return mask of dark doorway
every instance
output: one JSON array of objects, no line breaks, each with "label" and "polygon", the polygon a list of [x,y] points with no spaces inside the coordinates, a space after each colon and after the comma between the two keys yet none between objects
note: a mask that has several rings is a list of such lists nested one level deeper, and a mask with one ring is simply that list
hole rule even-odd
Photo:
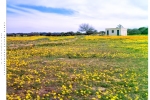
[{"label": "dark doorway", "polygon": [[117,36],[119,36],[119,30],[117,30]]},{"label": "dark doorway", "polygon": [[107,30],[107,35],[109,35],[109,30]]}]

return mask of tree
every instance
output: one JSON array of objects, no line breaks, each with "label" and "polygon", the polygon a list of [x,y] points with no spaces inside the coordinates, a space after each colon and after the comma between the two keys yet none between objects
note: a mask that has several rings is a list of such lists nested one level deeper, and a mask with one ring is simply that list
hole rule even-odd
[{"label": "tree", "polygon": [[135,28],[133,29],[128,29],[127,31],[128,35],[137,35],[141,34],[141,30],[140,32],[139,30]]},{"label": "tree", "polygon": [[105,31],[101,31],[100,30],[99,35],[105,35]]},{"label": "tree", "polygon": [[148,28],[146,27],[141,27],[138,29],[141,33],[142,34],[148,34]]},{"label": "tree", "polygon": [[118,24],[116,28],[123,28],[123,27],[120,23],[119,26]]},{"label": "tree", "polygon": [[86,23],[84,23],[79,26],[79,31],[82,32],[86,33],[88,35],[93,34],[95,32],[97,31],[93,28],[93,27]]},{"label": "tree", "polygon": [[78,35],[82,35],[82,33],[78,31],[74,34]]}]

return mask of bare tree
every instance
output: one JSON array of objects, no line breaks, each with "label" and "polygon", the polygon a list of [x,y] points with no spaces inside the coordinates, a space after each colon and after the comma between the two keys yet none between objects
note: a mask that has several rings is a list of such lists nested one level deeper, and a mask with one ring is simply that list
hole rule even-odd
[{"label": "bare tree", "polygon": [[120,23],[119,26],[118,24],[116,28],[123,28],[123,27]]},{"label": "bare tree", "polygon": [[84,32],[87,34],[92,34],[96,31],[93,27],[86,23],[84,23],[79,26],[79,31]]}]

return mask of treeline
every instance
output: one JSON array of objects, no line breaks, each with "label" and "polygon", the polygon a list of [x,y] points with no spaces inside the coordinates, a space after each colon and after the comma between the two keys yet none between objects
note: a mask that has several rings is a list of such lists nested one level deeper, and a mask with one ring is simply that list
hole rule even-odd
[{"label": "treeline", "polygon": [[[89,25],[83,24],[80,26],[80,31],[75,32],[69,31],[71,32],[53,32],[55,33],[47,32],[38,32],[24,33],[7,33],[7,36],[15,36],[13,37],[18,36],[67,36],[82,35],[90,35],[92,34],[105,35],[105,31],[96,32],[98,31],[96,30],[95,29],[90,27]],[[139,28],[127,29],[127,34],[130,35],[147,35],[148,33],[148,27],[141,27]]]},{"label": "treeline", "polygon": [[148,33],[148,27],[141,27],[139,28],[128,29],[127,31],[128,35],[147,35]]},{"label": "treeline", "polygon": [[15,36],[13,37],[20,36],[68,36],[81,35],[85,35],[96,34],[103,35],[106,33],[104,31],[96,32],[97,31],[93,32],[89,32],[89,31],[85,33],[82,33],[78,31],[76,32],[69,31],[71,32],[57,32],[53,33],[49,32],[39,32],[25,33],[7,33],[7,36]]},{"label": "treeline", "polygon": [[79,32],[73,33],[75,32],[57,32],[53,33],[49,32],[34,32],[30,33],[7,33],[7,36],[68,36],[80,34],[78,35],[82,34]]}]

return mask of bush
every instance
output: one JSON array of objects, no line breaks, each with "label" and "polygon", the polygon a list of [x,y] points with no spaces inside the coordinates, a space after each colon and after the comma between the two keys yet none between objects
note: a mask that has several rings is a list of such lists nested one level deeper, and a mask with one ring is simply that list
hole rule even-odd
[{"label": "bush", "polygon": [[135,28],[133,29],[128,29],[127,31],[128,35],[137,35],[141,34],[141,30],[140,32],[139,30]]}]

